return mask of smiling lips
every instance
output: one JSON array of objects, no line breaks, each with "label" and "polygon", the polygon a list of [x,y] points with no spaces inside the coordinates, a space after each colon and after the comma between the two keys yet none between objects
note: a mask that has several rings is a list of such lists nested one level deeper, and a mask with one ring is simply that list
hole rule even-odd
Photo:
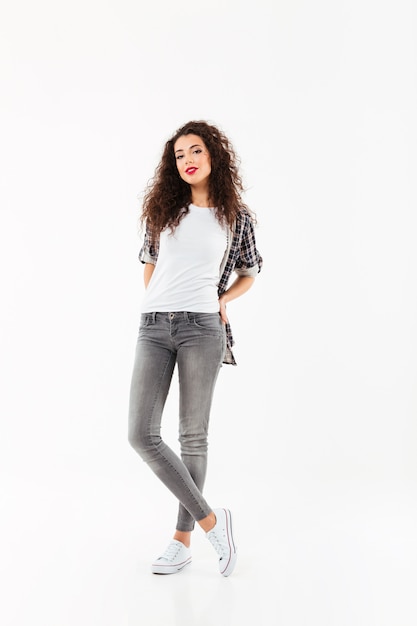
[{"label": "smiling lips", "polygon": [[186,169],[186,174],[192,175],[193,174],[197,171],[198,168],[194,167],[190,167]]}]

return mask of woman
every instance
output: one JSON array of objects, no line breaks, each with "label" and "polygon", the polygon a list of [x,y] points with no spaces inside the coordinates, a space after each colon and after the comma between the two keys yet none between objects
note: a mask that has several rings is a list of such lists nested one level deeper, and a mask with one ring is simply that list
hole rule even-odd
[{"label": "woman", "polygon": [[[129,415],[129,442],[180,503],[175,533],[165,552],[152,565],[152,572],[158,574],[174,574],[191,562],[191,534],[196,520],[218,553],[220,574],[230,576],[237,562],[231,512],[227,508],[212,509],[202,495],[206,475],[208,426],[214,388],[222,363],[236,364],[232,351],[233,340],[225,306],[249,290],[262,266],[262,259],[256,247],[254,232],[255,218],[241,199],[243,187],[234,150],[222,131],[204,121],[193,121],[180,128],[166,144],[159,164],[145,194],[141,222],[146,228],[139,259],[144,265],[145,292],[131,385]],[[161,439],[161,418],[175,367],[179,369],[179,437],[181,458]],[[229,280],[234,271],[237,276],[229,287]]]}]

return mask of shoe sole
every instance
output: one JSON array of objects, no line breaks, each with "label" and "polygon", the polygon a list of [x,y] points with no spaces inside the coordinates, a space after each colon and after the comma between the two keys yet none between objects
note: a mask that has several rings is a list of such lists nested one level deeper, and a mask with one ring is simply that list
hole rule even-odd
[{"label": "shoe sole", "polygon": [[152,565],[151,569],[152,573],[157,574],[163,575],[174,574],[180,572],[184,568],[191,563],[191,557],[184,562],[174,566],[170,565],[164,565],[156,564]]},{"label": "shoe sole", "polygon": [[220,569],[220,573],[225,577],[229,576],[233,571],[236,564],[237,556],[237,550],[236,546],[234,542],[232,524],[232,518],[230,510],[224,509],[226,517],[226,524],[227,534],[230,551],[231,551],[229,559],[224,569]]}]

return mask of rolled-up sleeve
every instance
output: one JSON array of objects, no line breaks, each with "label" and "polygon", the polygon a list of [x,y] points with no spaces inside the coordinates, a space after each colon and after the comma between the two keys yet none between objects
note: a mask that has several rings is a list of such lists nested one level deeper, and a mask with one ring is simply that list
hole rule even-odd
[{"label": "rolled-up sleeve", "polygon": [[147,229],[145,232],[143,243],[138,256],[140,262],[146,264],[144,263],[156,264],[157,259],[158,255],[158,246],[151,244],[149,234]]},{"label": "rolled-up sleeve", "polygon": [[236,260],[235,271],[239,276],[249,276],[254,277],[261,271],[263,260],[259,252],[256,247],[256,242],[254,228],[252,221],[248,218],[245,221],[244,231],[243,230],[239,256]]}]

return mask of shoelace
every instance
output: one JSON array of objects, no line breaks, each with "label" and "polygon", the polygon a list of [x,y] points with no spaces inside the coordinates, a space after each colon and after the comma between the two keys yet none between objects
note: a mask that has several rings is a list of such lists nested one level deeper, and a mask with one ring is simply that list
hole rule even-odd
[{"label": "shoelace", "polygon": [[160,558],[172,562],[176,557],[181,548],[181,546],[177,544],[172,542],[173,543],[170,543],[165,552]]},{"label": "shoelace", "polygon": [[224,537],[219,537],[216,532],[208,532],[208,538],[221,558],[227,558],[228,553],[228,549],[226,543],[227,543]]}]

